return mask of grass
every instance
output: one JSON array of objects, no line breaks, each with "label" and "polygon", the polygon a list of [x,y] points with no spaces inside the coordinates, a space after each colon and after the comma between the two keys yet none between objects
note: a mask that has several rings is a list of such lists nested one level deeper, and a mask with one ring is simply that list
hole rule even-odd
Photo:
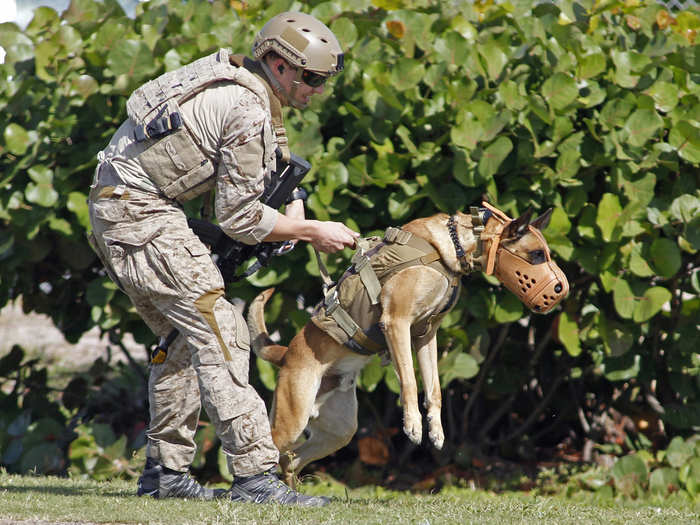
[{"label": "grass", "polygon": [[275,505],[235,504],[223,501],[205,502],[178,500],[156,500],[136,497],[134,482],[119,481],[99,482],[91,480],[20,476],[0,473],[0,523],[70,522],[136,524],[276,524],[405,524],[426,525],[449,524],[606,524],[683,524],[700,523],[700,505],[678,493],[664,500],[641,501],[601,499],[590,493],[577,493],[570,497],[537,495],[520,492],[494,493],[490,491],[450,488],[433,495],[394,492],[375,487],[347,490],[337,483],[325,482],[304,488],[305,492],[322,493],[335,496],[336,500],[325,508],[305,509]]}]

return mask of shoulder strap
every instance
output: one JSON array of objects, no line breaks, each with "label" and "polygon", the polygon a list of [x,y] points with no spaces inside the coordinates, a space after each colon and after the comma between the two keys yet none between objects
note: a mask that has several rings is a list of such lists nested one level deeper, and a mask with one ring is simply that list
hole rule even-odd
[{"label": "shoulder strap", "polygon": [[270,86],[265,74],[259,63],[242,54],[229,55],[229,62],[238,67],[243,67],[257,77],[264,85],[268,95],[273,126],[278,145],[282,153],[283,160],[288,163],[291,155],[287,136],[283,118],[281,102]]}]

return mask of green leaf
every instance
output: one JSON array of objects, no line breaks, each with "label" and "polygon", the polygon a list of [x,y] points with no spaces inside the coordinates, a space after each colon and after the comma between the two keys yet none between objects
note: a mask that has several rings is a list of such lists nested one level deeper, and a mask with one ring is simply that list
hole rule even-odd
[{"label": "green leaf", "polygon": [[485,43],[477,46],[477,49],[483,60],[487,70],[489,79],[492,81],[498,79],[503,72],[508,60],[508,58],[499,46],[494,40],[490,40]]},{"label": "green leaf", "polygon": [[566,312],[564,312],[559,316],[558,329],[558,337],[571,357],[572,356],[578,356],[581,352],[580,338],[578,326],[575,319]]},{"label": "green leaf", "polygon": [[643,489],[643,485],[647,482],[648,471],[645,463],[637,454],[632,454],[620,458],[615,464],[611,470],[611,474],[615,484],[615,488],[623,494],[627,496],[633,496]]},{"label": "green leaf", "polygon": [[691,459],[688,465],[687,472],[685,479],[685,486],[690,495],[695,498],[700,492],[700,457],[696,457]]},{"label": "green leaf", "polygon": [[594,52],[583,57],[579,60],[578,71],[579,78],[585,79],[592,78],[605,71],[606,67],[606,55],[601,52]]},{"label": "green leaf", "polygon": [[507,323],[519,320],[523,315],[523,304],[513,293],[507,293],[498,300],[496,304],[493,316],[497,323]]},{"label": "green leaf", "polygon": [[684,120],[679,122],[671,129],[669,134],[668,143],[675,148],[680,156],[687,161],[695,164],[700,163],[700,130],[694,125],[689,122]]},{"label": "green leaf", "polygon": [[34,58],[34,44],[32,40],[14,25],[6,24],[0,28],[0,44],[6,52],[5,60],[5,64],[13,64],[28,61]]},{"label": "green leaf", "polygon": [[451,371],[455,378],[465,379],[469,379],[476,376],[479,370],[479,367],[474,357],[466,353],[461,353],[456,356],[455,362]]},{"label": "green leaf", "polygon": [[528,102],[527,99],[520,91],[521,85],[511,80],[507,80],[499,85],[498,92],[505,104],[507,108],[516,111],[521,110],[526,107]]},{"label": "green leaf", "polygon": [[659,275],[665,278],[669,278],[675,275],[680,269],[682,261],[680,250],[675,242],[666,238],[657,238],[651,245],[650,250],[651,262],[654,269]]},{"label": "green leaf", "polygon": [[671,299],[672,295],[665,287],[657,286],[646,290],[643,296],[639,299],[639,303],[634,311],[633,320],[637,323],[641,323],[645,322],[658,313],[664,305]]},{"label": "green leaf", "polygon": [[565,260],[570,260],[573,254],[574,248],[573,244],[568,235],[571,229],[571,223],[565,211],[559,207],[553,209],[549,225],[543,233],[551,250],[555,251],[558,254]]},{"label": "green leaf", "polygon": [[613,296],[615,308],[620,316],[625,319],[631,319],[637,306],[636,301],[636,297],[628,281],[621,277],[620,276],[615,284],[613,291]]},{"label": "green leaf", "polygon": [[116,289],[116,285],[110,280],[106,278],[93,279],[87,286],[86,297],[87,302],[92,306],[106,306],[114,296]]},{"label": "green leaf", "polygon": [[407,58],[400,58],[391,69],[390,78],[392,88],[400,91],[404,91],[412,88],[418,85],[422,79],[425,73],[424,67],[421,61]]},{"label": "green leaf", "polygon": [[490,178],[495,174],[502,163],[513,149],[513,146],[509,138],[504,136],[500,136],[484,150],[481,160],[479,161],[478,170],[481,176],[485,178]]},{"label": "green leaf", "polygon": [[452,351],[440,360],[438,367],[441,377],[441,384],[444,389],[453,379],[469,379],[477,375],[479,370],[479,366],[476,360],[471,354],[462,352],[459,348]]},{"label": "green leaf", "polygon": [[623,324],[615,321],[606,319],[603,314],[598,317],[598,328],[603,341],[606,354],[614,357],[618,357],[625,354],[632,346],[634,342],[634,335],[629,326]]},{"label": "green leaf", "polygon": [[9,152],[15,155],[24,155],[32,142],[30,135],[24,128],[15,123],[11,123],[5,128],[4,133],[3,132],[5,144]]},{"label": "green leaf", "polygon": [[33,182],[28,183],[24,193],[27,201],[46,207],[52,207],[57,201],[59,196],[53,186],[53,172],[43,165],[36,165],[29,168],[28,173]]},{"label": "green leaf", "polygon": [[628,141],[632,146],[641,147],[645,145],[657,132],[663,125],[663,121],[656,111],[649,109],[638,109],[630,116],[625,125],[624,129],[627,133]]},{"label": "green leaf", "polygon": [[66,205],[67,209],[76,215],[80,224],[87,230],[90,228],[89,213],[87,202],[87,196],[81,192],[72,192],[69,193]]},{"label": "green leaf", "polygon": [[343,49],[351,48],[356,42],[358,38],[358,31],[351,18],[342,16],[344,17],[337,17],[331,24],[330,29],[339,41]]},{"label": "green leaf", "polygon": [[605,193],[599,202],[596,223],[601,231],[603,239],[608,242],[619,236],[620,229],[618,222],[622,213],[622,209],[618,196],[610,193]]},{"label": "green leaf", "polygon": [[648,91],[654,100],[656,108],[660,111],[667,113],[673,110],[678,105],[680,88],[676,84],[663,81],[656,81]]},{"label": "green leaf", "polygon": [[384,369],[381,364],[381,359],[377,354],[362,368],[359,379],[359,384],[361,388],[368,392],[374,391],[384,375]]},{"label": "green leaf", "polygon": [[228,455],[224,451],[222,446],[219,446],[217,456],[217,465],[219,474],[221,475],[223,479],[229,482],[233,482],[233,476],[230,471],[228,464]]},{"label": "green leaf", "polygon": [[392,392],[396,394],[400,394],[400,385],[398,377],[394,367],[392,366],[384,366],[385,374],[384,378],[387,388]]},{"label": "green leaf", "polygon": [[259,288],[267,288],[278,284],[286,280],[290,276],[291,271],[288,267],[283,269],[281,272],[271,267],[267,267],[259,270],[246,278],[246,281]]},{"label": "green leaf", "polygon": [[145,42],[136,40],[126,39],[118,41],[110,51],[107,60],[107,64],[114,75],[126,75],[131,78],[136,79],[147,79],[155,69],[155,64],[152,53]]},{"label": "green leaf", "polygon": [[95,78],[89,75],[84,74],[74,77],[71,81],[71,85],[73,90],[84,99],[88,98],[91,95],[99,91],[99,84]]},{"label": "green leaf", "polygon": [[451,128],[450,135],[451,140],[455,145],[466,149],[470,151],[476,148],[484,133],[484,129],[481,123],[470,113],[464,112],[461,120],[459,124]]},{"label": "green leaf", "polygon": [[684,194],[674,199],[669,210],[673,218],[674,218],[685,223],[689,223],[700,216],[700,198],[689,194]]},{"label": "green leaf", "polygon": [[642,254],[642,249],[641,245],[635,245],[632,252],[630,253],[629,268],[636,276],[643,277],[649,277],[655,275],[654,271],[651,267],[649,263]]},{"label": "green leaf", "polygon": [[641,358],[639,354],[627,353],[621,357],[615,358],[608,358],[605,362],[605,377],[610,381],[626,381],[638,376],[641,366]]},{"label": "green leaf", "polygon": [[666,467],[662,467],[654,470],[651,474],[649,480],[649,485],[650,491],[654,494],[665,496],[672,492],[677,491],[680,487],[679,475],[677,469]]},{"label": "green leaf", "polygon": [[633,202],[637,204],[641,207],[646,207],[653,198],[657,179],[654,173],[648,172],[640,177],[636,176],[621,175],[621,182],[624,188],[625,195]]},{"label": "green leaf", "polygon": [[564,73],[555,73],[552,77],[548,78],[544,83],[542,87],[542,94],[551,107],[556,110],[560,110],[565,108],[575,101],[579,93],[574,79],[570,76]]},{"label": "green leaf", "polygon": [[277,380],[277,372],[274,366],[269,362],[264,360],[259,357],[256,357],[256,363],[260,379],[264,386],[270,391],[274,391],[276,386]]},{"label": "green leaf", "polygon": [[694,456],[694,447],[680,436],[675,436],[668,445],[666,452],[666,459],[671,466],[676,468],[680,468]]}]

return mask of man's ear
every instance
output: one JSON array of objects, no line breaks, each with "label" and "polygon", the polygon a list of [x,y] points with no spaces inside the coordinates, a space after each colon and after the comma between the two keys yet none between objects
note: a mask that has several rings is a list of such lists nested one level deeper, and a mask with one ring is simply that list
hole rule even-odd
[{"label": "man's ear", "polygon": [[549,225],[553,209],[549,207],[545,212],[529,224],[541,231],[547,228],[548,224]]},{"label": "man's ear", "polygon": [[508,223],[503,232],[501,238],[504,240],[514,240],[519,238],[527,232],[528,227],[533,210],[530,208],[519,217]]},{"label": "man's ear", "polygon": [[267,64],[270,69],[277,75],[282,75],[286,69],[287,69],[288,65],[282,57],[276,56],[267,59]]}]

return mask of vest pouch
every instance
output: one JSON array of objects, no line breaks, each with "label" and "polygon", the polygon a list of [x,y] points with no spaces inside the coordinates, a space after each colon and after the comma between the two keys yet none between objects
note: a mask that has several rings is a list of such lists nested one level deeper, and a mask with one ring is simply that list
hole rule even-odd
[{"label": "vest pouch", "polygon": [[158,140],[138,155],[137,159],[150,178],[166,197],[183,202],[191,199],[205,192],[213,186],[214,166],[192,139],[186,127],[182,127],[174,132]]}]

